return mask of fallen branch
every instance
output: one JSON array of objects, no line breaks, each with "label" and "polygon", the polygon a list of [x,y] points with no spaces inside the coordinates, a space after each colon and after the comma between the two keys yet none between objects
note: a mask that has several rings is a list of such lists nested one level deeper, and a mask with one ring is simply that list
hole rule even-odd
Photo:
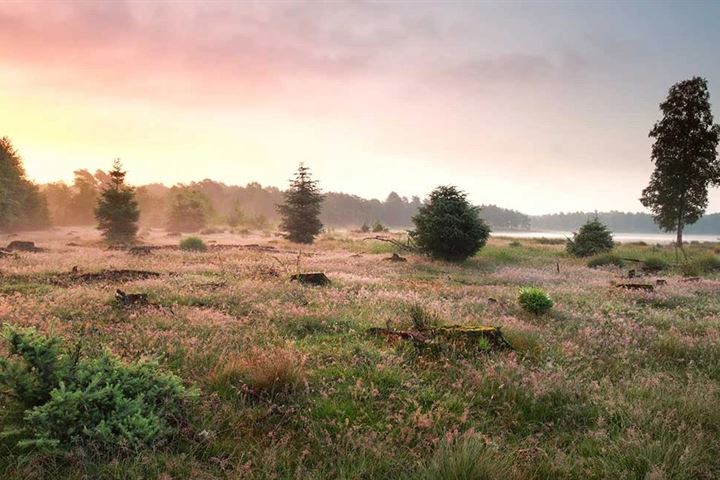
[{"label": "fallen branch", "polygon": [[450,325],[448,326],[434,327],[415,330],[395,330],[390,328],[374,327],[367,330],[369,334],[382,336],[388,339],[399,339],[411,341],[419,345],[438,345],[441,341],[450,342],[455,342],[459,340],[468,343],[473,343],[477,344],[480,339],[484,339],[496,348],[505,349],[512,349],[512,347],[502,334],[500,327],[472,325],[468,326],[464,325]]},{"label": "fallen branch", "polygon": [[397,240],[385,237],[379,236],[372,237],[366,237],[362,240],[373,240],[385,242],[389,243],[397,247],[402,250],[405,250],[411,252],[417,252],[420,250],[416,246],[411,243],[410,240],[404,243]]}]

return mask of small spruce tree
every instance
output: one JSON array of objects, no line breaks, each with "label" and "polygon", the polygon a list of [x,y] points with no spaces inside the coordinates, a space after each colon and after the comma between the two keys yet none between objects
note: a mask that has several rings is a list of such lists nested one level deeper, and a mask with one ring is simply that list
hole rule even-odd
[{"label": "small spruce tree", "polygon": [[101,193],[95,212],[95,217],[98,222],[98,226],[107,240],[113,243],[133,242],[138,229],[137,224],[140,214],[133,188],[125,184],[125,178],[126,172],[122,170],[122,165],[119,159],[115,159],[112,170],[109,174],[110,180]]},{"label": "small spruce tree", "polygon": [[485,245],[491,230],[479,216],[480,208],[470,204],[466,198],[466,194],[453,186],[439,186],[431,193],[429,201],[419,208],[418,214],[412,218],[416,229],[410,233],[410,237],[421,250],[435,258],[451,261],[462,261],[475,254]]},{"label": "small spruce tree", "polygon": [[323,197],[316,181],[312,179],[308,168],[301,163],[294,178],[291,182],[290,187],[284,194],[284,203],[276,207],[282,218],[280,228],[288,233],[288,239],[294,242],[309,244],[313,242],[314,238],[321,230],[323,226],[319,219]]},{"label": "small spruce tree", "polygon": [[569,254],[579,257],[585,257],[608,252],[614,248],[614,242],[611,234],[606,225],[601,222],[596,216],[582,225],[578,232],[575,232],[572,239],[567,239],[566,249]]}]

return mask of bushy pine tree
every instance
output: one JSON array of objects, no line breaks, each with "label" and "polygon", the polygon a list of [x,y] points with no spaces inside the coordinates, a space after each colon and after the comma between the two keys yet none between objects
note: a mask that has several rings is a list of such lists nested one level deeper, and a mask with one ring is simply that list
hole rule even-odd
[{"label": "bushy pine tree", "polygon": [[171,191],[171,201],[167,229],[176,232],[196,232],[207,226],[208,219],[213,213],[213,209],[212,204],[209,198],[199,190],[186,186],[175,186]]},{"label": "bushy pine tree", "polygon": [[451,261],[462,261],[475,254],[485,245],[490,233],[490,229],[480,217],[480,208],[472,205],[468,201],[465,193],[452,186],[439,186],[431,193],[429,201],[419,208],[418,214],[412,218],[416,228],[410,234],[411,238],[420,249],[435,258]]},{"label": "bushy pine tree", "polygon": [[138,229],[137,224],[140,214],[133,188],[125,184],[125,178],[126,172],[122,170],[121,160],[115,159],[113,166],[113,170],[109,172],[110,180],[102,192],[95,210],[95,216],[98,222],[98,226],[107,240],[114,243],[133,242]]},{"label": "bushy pine tree", "polygon": [[288,233],[288,239],[294,242],[310,244],[321,230],[323,226],[319,219],[323,197],[316,181],[312,179],[308,168],[301,163],[294,178],[291,182],[290,187],[284,194],[285,202],[277,207],[282,219],[280,228]]},{"label": "bushy pine tree", "polygon": [[567,240],[566,249],[569,254],[579,257],[585,257],[608,252],[614,248],[614,242],[611,234],[606,225],[601,222],[596,216],[582,225],[578,232],[573,234],[573,238]]},{"label": "bushy pine tree", "polygon": [[682,235],[685,226],[695,223],[704,213],[708,203],[708,186],[720,184],[720,162],[717,155],[717,148],[720,137],[720,126],[714,123],[709,101],[707,81],[699,77],[677,83],[671,87],[667,98],[660,106],[664,117],[655,124],[649,135],[655,139],[651,157],[656,166],[648,185],[642,192],[641,203],[652,210],[655,222],[666,231],[676,231],[676,245],[682,249]]},{"label": "bushy pine tree", "polygon": [[49,215],[46,198],[40,192],[38,186],[27,179],[20,155],[16,151],[8,137],[2,137],[0,141],[0,231],[9,231],[27,229],[41,228],[49,225]]}]

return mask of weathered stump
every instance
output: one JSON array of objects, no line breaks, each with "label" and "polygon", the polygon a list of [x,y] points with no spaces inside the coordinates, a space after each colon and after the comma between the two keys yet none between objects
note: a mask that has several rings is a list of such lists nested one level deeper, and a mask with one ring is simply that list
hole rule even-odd
[{"label": "weathered stump", "polygon": [[12,252],[16,251],[33,252],[39,252],[43,251],[43,249],[35,246],[35,243],[30,241],[22,241],[16,240],[9,243],[5,250]]},{"label": "weathered stump", "polygon": [[148,246],[134,246],[134,247],[129,248],[128,253],[135,256],[146,256],[151,254],[152,252],[152,247]]},{"label": "weathered stump", "polygon": [[129,294],[117,288],[115,298],[120,305],[124,307],[137,306],[145,306],[149,305],[148,297],[147,294],[141,293],[133,293]]},{"label": "weathered stump", "polygon": [[368,333],[385,337],[387,339],[399,339],[411,341],[419,345],[427,345],[440,346],[450,344],[454,345],[461,344],[466,347],[478,346],[481,340],[487,341],[491,347],[499,349],[513,348],[504,337],[499,327],[474,325],[450,325],[414,330],[396,330],[388,328],[375,327],[368,329]]},{"label": "weathered stump", "polygon": [[320,272],[314,273],[307,273],[295,274],[290,277],[290,281],[297,281],[301,284],[305,285],[320,286],[325,286],[331,283],[330,279],[324,273]]},{"label": "weathered stump", "polygon": [[617,288],[621,288],[631,290],[637,290],[652,291],[654,290],[654,286],[650,284],[632,283],[622,283],[614,285]]},{"label": "weathered stump", "polygon": [[396,262],[407,262],[407,259],[403,257],[396,253],[393,253],[391,257],[388,257],[384,259],[385,261]]}]

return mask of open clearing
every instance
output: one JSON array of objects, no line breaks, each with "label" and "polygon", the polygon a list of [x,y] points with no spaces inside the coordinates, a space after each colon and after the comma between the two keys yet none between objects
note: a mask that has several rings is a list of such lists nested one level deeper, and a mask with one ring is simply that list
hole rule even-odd
[{"label": "open clearing", "polygon": [[[447,478],[433,473],[433,465],[459,454],[465,438],[485,443],[487,467],[511,465],[490,478],[539,478],[719,479],[720,475],[720,279],[717,272],[690,282],[675,272],[665,272],[659,285],[655,276],[632,280],[655,285],[654,291],[614,288],[629,268],[589,269],[585,260],[567,257],[562,246],[529,239],[512,246],[509,239],[493,238],[480,254],[461,265],[447,264],[408,254],[408,262],[383,261],[394,251],[390,245],[351,234],[325,234],[299,257],[297,246],[271,235],[204,235],[210,249],[204,253],[183,252],[169,246],[138,255],[101,246],[95,231],[61,229],[0,238],[3,246],[14,239],[31,240],[45,250],[0,257],[0,316],[2,322],[54,333],[73,343],[80,337],[85,355],[93,355],[105,348],[124,359],[155,358],[201,392],[186,440],[160,450],[110,460],[77,455],[58,458],[21,452],[8,437],[0,442],[0,470],[4,479],[65,478],[234,478],[370,479]],[[370,327],[412,328],[412,316],[431,323],[499,326],[514,349],[421,351],[412,343],[367,334]],[[540,286],[556,303],[545,317],[524,313],[516,303],[519,288]],[[252,387],[266,371],[281,365],[294,388],[271,395],[258,395]],[[674,262],[673,248],[629,244],[617,247],[617,255],[634,259],[658,254]],[[288,279],[297,271],[326,273],[332,284],[313,288]],[[116,290],[147,294],[148,305],[117,305]],[[176,245],[179,239],[154,230],[143,234],[148,245]],[[110,270],[157,272],[159,276],[92,276]],[[689,245],[688,255],[717,254],[718,244]],[[94,281],[71,281],[88,273]]]}]

